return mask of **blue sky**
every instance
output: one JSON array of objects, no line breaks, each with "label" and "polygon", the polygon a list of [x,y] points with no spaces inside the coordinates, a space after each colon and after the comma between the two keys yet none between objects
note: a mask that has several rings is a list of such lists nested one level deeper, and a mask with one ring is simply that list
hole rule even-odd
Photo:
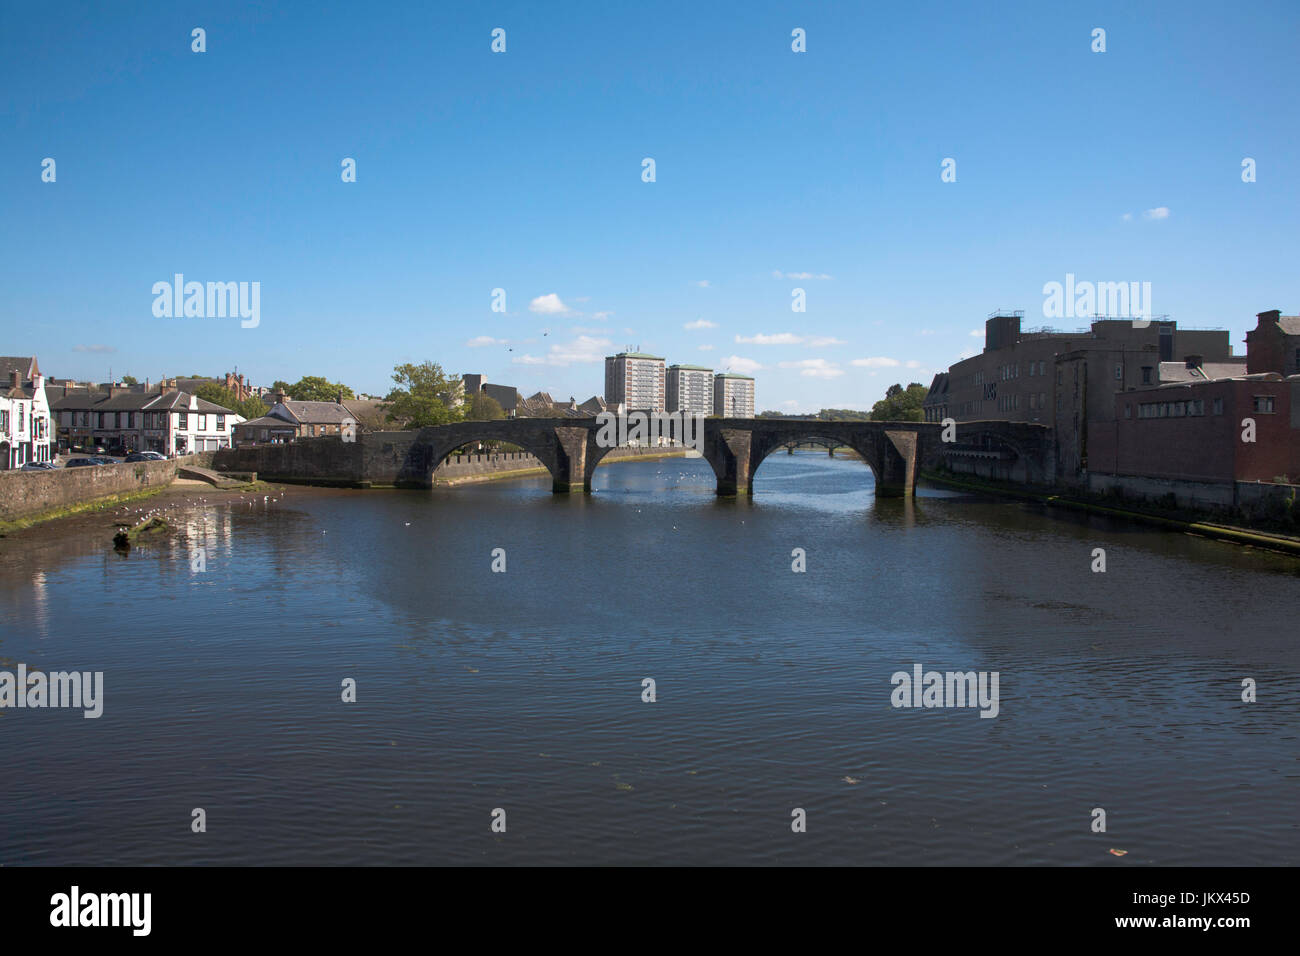
[{"label": "blue sky", "polygon": [[[1151,282],[1154,311],[1187,326],[1230,328],[1238,352],[1258,310],[1297,313],[1300,83],[1294,63],[1300,3],[1017,4],[559,3],[285,4],[280,10],[229,4],[3,5],[0,15],[0,354],[37,354],[46,374],[84,378],[244,371],[257,384],[315,374],[382,394],[397,363],[433,359],[450,371],[581,400],[603,389],[603,356],[630,344],[684,363],[753,371],[759,408],[869,407],[892,381],[921,381],[977,348],[984,317],[995,308],[1025,309],[1027,325],[1084,326],[1086,321],[1043,319],[1043,284],[1065,279]],[[243,329],[236,318],[155,318],[151,286],[179,272],[188,280],[261,282],[260,325]],[[490,52],[494,27],[506,29],[507,53]],[[357,182],[341,182],[342,158],[357,160]],[[192,28],[206,29],[207,52],[191,52]],[[1257,161],[1257,182],[1241,182],[1242,158]],[[957,182],[940,182],[942,159],[956,160]],[[791,52],[793,28],[807,31],[807,53]],[[806,289],[807,312],[791,311],[792,288]],[[506,290],[506,314],[491,312],[492,289]],[[57,182],[41,182],[43,158],[56,159]],[[656,182],[642,182],[642,158],[656,160]],[[1095,27],[1106,29],[1106,53],[1091,52]]]}]

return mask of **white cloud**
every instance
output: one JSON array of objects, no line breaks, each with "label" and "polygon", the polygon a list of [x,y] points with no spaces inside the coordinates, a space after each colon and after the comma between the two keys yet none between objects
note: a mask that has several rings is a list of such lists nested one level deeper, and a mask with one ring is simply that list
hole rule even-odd
[{"label": "white cloud", "polygon": [[921,363],[915,360],[909,360],[905,363],[905,367],[909,369],[918,369],[922,368]]},{"label": "white cloud", "polygon": [[702,345],[697,348],[701,351],[710,351],[714,349],[714,345]]},{"label": "white cloud", "polygon": [[972,337],[982,337],[985,333],[985,329],[975,329],[970,331],[969,335]]},{"label": "white cloud", "polygon": [[710,281],[706,279],[704,280],[696,280],[690,283],[692,286],[700,288],[706,288],[710,287]]},{"label": "white cloud", "polygon": [[874,368],[896,367],[901,364],[898,360],[886,357],[867,357],[869,358],[853,359],[850,364],[857,367]]},{"label": "white cloud", "polygon": [[935,334],[934,330],[928,329],[923,329],[918,333],[923,336],[930,336]]},{"label": "white cloud", "polygon": [[831,275],[823,273],[801,272],[796,272],[784,273],[778,270],[774,270],[772,274],[774,278],[780,279],[801,280],[829,280],[833,278]]},{"label": "white cloud", "polygon": [[760,333],[753,336],[746,336],[736,335],[734,340],[738,343],[762,345],[794,345],[802,343],[803,338],[791,333],[781,333],[770,335]]},{"label": "white cloud", "polygon": [[813,347],[821,347],[846,344],[845,342],[832,336],[803,336],[790,333],[764,334],[760,333],[752,336],[735,335],[735,342],[743,344],[768,345],[805,345]]},{"label": "white cloud", "polygon": [[694,321],[683,324],[683,328],[687,330],[695,330],[716,328],[718,324],[701,318]]},{"label": "white cloud", "polygon": [[1156,207],[1146,210],[1143,214],[1144,218],[1151,220],[1161,220],[1166,219],[1170,216],[1170,211],[1168,207]]},{"label": "white cloud", "polygon": [[486,335],[482,335],[473,338],[465,342],[465,345],[469,347],[482,347],[508,344],[508,340],[502,339],[497,339]]},{"label": "white cloud", "polygon": [[615,313],[611,311],[597,311],[591,315],[591,319],[598,321],[605,321]]},{"label": "white cloud", "polygon": [[1121,216],[1123,221],[1132,221],[1132,214],[1127,212]]},{"label": "white cloud", "polygon": [[765,367],[755,360],[735,355],[720,359],[720,366],[725,369],[742,374],[750,374]]},{"label": "white cloud", "polygon": [[605,355],[612,347],[612,342],[608,339],[581,335],[570,342],[553,344],[545,356],[522,355],[513,359],[513,364],[530,365],[567,366],[575,364],[589,364],[603,361]]},{"label": "white cloud", "polygon": [[778,363],[781,368],[795,368],[800,369],[800,375],[819,378],[834,378],[844,374],[844,370],[838,367],[836,363],[830,362],[824,359],[808,359],[804,360]]},{"label": "white cloud", "polygon": [[79,344],[73,347],[72,351],[77,352],[102,353],[113,353],[117,351],[116,347],[103,344]]},{"label": "white cloud", "polygon": [[535,313],[564,315],[571,313],[569,307],[562,302],[556,293],[551,293],[533,298],[529,305],[529,310]]}]

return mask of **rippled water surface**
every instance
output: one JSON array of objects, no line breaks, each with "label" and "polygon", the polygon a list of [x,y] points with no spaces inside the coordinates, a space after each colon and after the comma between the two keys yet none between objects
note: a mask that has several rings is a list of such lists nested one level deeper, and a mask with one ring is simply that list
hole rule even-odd
[{"label": "rippled water surface", "polygon": [[[552,496],[547,478],[420,492],[285,490],[278,501],[195,504],[176,540],[120,558],[101,540],[55,549],[30,532],[0,542],[0,669],[103,670],[106,702],[98,721],[67,710],[0,710],[0,864],[817,863],[878,864],[1300,864],[1300,652],[1296,652],[1300,561],[1187,536],[928,488],[915,501],[875,500],[868,468],[812,453],[771,457],[758,473],[753,500],[717,500],[710,468],[700,459],[618,464],[598,470],[593,495]],[[891,708],[892,673],[924,669],[999,672],[1000,711]],[[190,547],[206,546],[206,572],[191,572]],[[1089,832],[1094,807],[1106,809],[1108,833]],[[207,810],[207,833],[190,832],[193,807]],[[807,810],[807,833],[790,832],[794,807]],[[343,679],[357,680],[357,703],[340,702]],[[490,832],[493,808],[506,810],[507,833]],[[791,573],[792,549],[806,550],[807,573]],[[1105,548],[1107,573],[1091,573],[1093,548]],[[506,549],[507,573],[490,571],[494,548]],[[1258,702],[1240,700],[1245,677],[1258,682]],[[645,677],[656,681],[657,702],[641,702]]]}]

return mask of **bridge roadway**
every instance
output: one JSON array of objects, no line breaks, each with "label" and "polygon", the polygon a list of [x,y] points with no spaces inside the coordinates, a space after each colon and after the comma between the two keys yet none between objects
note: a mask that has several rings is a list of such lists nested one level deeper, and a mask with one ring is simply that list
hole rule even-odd
[{"label": "bridge roadway", "polygon": [[[1053,470],[1052,429],[1042,425],[999,421],[957,423],[953,442],[943,442],[942,424],[917,422],[836,421],[764,418],[705,418],[701,451],[716,476],[718,495],[752,494],[752,477],[770,452],[796,442],[821,438],[855,450],[875,474],[876,495],[890,497],[913,495],[918,468],[941,464],[946,454],[960,448],[995,448],[1003,455],[1019,459],[1027,481],[1049,481]],[[397,455],[393,484],[409,487],[432,487],[434,470],[452,452],[468,444],[491,440],[512,443],[538,458],[551,473],[554,492],[590,491],[592,474],[609,449],[597,441],[603,422],[597,419],[520,419],[480,422],[463,422],[427,428],[415,433],[384,433],[386,452]],[[409,443],[391,441],[396,434],[412,436]]]}]

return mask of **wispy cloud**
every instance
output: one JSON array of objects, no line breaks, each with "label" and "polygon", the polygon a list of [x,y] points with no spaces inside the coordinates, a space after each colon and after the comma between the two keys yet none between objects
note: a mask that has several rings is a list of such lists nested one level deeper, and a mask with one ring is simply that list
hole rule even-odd
[{"label": "wispy cloud", "polygon": [[774,270],[772,274],[774,278],[780,279],[799,280],[830,280],[834,277],[825,273],[799,272],[792,272],[784,273],[778,270]]},{"label": "wispy cloud", "polygon": [[72,348],[72,351],[86,353],[113,353],[117,351],[116,347],[103,344],[78,344]]},{"label": "wispy cloud", "polygon": [[526,354],[515,357],[512,364],[529,365],[567,366],[577,364],[589,364],[603,361],[606,353],[612,346],[610,339],[582,335],[569,342],[554,344],[544,356]]},{"label": "wispy cloud", "polygon": [[799,361],[783,362],[779,363],[779,367],[800,369],[800,375],[826,379],[838,377],[844,374],[844,370],[838,367],[837,363],[830,362],[824,359],[808,359]]},{"label": "wispy cloud", "polygon": [[684,324],[683,328],[687,330],[697,330],[717,328],[717,324],[713,322],[701,318]]},{"label": "wispy cloud", "polygon": [[481,335],[473,338],[465,342],[465,345],[469,347],[482,347],[509,344],[509,340],[495,338],[485,335]]},{"label": "wispy cloud", "polygon": [[696,280],[691,282],[690,284],[695,287],[700,288],[706,288],[710,287],[710,280],[704,279],[702,280]]},{"label": "wispy cloud", "polygon": [[969,332],[970,337],[983,337],[985,333],[985,329],[974,329]]},{"label": "wispy cloud", "polygon": [[714,345],[702,345],[698,347],[698,350],[703,351],[710,351],[714,349]]},{"label": "wispy cloud", "polygon": [[597,321],[604,321],[616,313],[612,311],[599,311],[592,313],[591,318]]},{"label": "wispy cloud", "polygon": [[899,360],[887,357],[868,357],[852,360],[850,364],[857,367],[874,368],[878,368],[897,367],[901,365]]},{"label": "wispy cloud", "polygon": [[1146,210],[1143,214],[1144,218],[1150,220],[1161,220],[1169,218],[1170,214],[1169,208],[1161,206]]},{"label": "wispy cloud", "polygon": [[846,344],[844,341],[831,336],[806,336],[788,333],[764,334],[760,333],[752,336],[735,335],[735,341],[741,344],[770,345],[805,345],[813,347],[821,347]]}]

